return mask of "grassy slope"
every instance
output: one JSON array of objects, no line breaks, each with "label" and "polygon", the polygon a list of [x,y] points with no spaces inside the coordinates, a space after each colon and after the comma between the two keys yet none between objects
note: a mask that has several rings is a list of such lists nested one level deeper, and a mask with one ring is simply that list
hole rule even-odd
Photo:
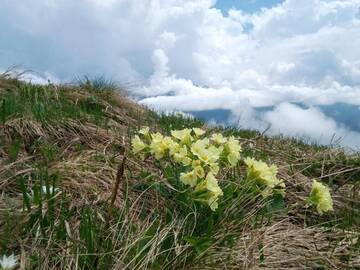
[{"label": "grassy slope", "polygon": [[[219,129],[225,134],[239,136],[244,149],[243,153],[279,165],[279,175],[287,184],[286,201],[265,201],[250,194],[246,186],[241,183],[244,172],[242,164],[234,170],[221,172],[220,181],[225,194],[217,212],[185,205],[183,196],[173,189],[172,184],[178,177],[179,171],[170,164],[160,164],[150,160],[142,161],[131,153],[129,143],[132,134],[142,125],[148,125],[154,130],[160,130],[165,133],[177,128],[203,126],[202,121],[185,119],[179,116],[159,116],[136,105],[116,93],[116,87],[101,80],[69,86],[39,86],[0,76],[0,255],[14,253],[19,257],[21,266],[27,269],[244,269],[254,268],[275,269],[287,268],[346,269],[360,269],[360,239],[359,235],[360,215],[360,154],[345,154],[342,150],[305,144],[296,140],[266,137],[256,132],[231,129]],[[311,179],[315,177],[330,185],[335,202],[335,211],[327,215],[319,216],[311,209],[305,207],[304,199],[309,192]],[[120,185],[118,194],[112,191],[118,175]],[[112,204],[111,198],[115,193],[116,197]],[[50,192],[53,187],[57,188],[57,192]],[[120,174],[124,164],[124,175]]]}]

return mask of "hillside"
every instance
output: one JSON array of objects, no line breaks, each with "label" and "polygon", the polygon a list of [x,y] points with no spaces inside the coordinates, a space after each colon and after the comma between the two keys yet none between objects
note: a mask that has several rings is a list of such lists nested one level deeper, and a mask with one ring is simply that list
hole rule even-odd
[{"label": "hillside", "polygon": [[[254,131],[207,127],[201,120],[185,118],[179,115],[159,115],[128,100],[116,86],[104,80],[84,81],[74,85],[37,85],[23,82],[5,74],[0,77],[0,256],[15,254],[20,269],[320,269],[360,269],[360,153],[346,153],[341,149],[306,144],[300,141],[278,137],[267,137]],[[236,136],[242,145],[242,157],[250,156],[279,167],[278,178],[283,180],[286,186],[286,197],[266,199],[252,194],[244,183],[245,165],[241,160],[234,168],[221,170],[218,179],[224,194],[216,211],[192,202],[188,205],[183,191],[176,186],[180,175],[179,167],[170,162],[162,162],[150,157],[143,159],[131,150],[131,139],[142,126],[149,126],[152,131],[170,135],[171,130],[196,127],[205,129],[209,135],[217,131],[226,136]],[[306,201],[314,178],[331,187],[334,210],[321,215]]]}]

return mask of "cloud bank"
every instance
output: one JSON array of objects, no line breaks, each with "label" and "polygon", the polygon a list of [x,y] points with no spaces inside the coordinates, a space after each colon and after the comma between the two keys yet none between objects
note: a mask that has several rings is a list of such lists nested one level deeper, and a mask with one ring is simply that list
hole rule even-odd
[{"label": "cloud bank", "polygon": [[224,109],[232,112],[231,122],[246,128],[264,129],[270,125],[271,134],[282,133],[292,136],[308,137],[321,143],[330,143],[334,135],[343,138],[343,145],[360,146],[360,133],[326,114],[321,110],[321,106],[328,106],[340,103],[360,107],[360,26],[360,0],[287,0],[276,6],[252,14],[233,9],[226,14],[215,8],[215,0],[78,0],[15,1],[3,0],[0,12],[0,68],[6,68],[11,65],[18,64],[55,76],[61,80],[70,80],[74,75],[93,74],[103,74],[120,81],[133,81],[138,85],[132,92],[139,102],[160,110],[194,111]]}]

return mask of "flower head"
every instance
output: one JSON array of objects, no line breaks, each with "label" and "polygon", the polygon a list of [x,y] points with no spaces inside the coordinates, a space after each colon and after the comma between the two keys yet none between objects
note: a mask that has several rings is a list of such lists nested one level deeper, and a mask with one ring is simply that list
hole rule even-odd
[{"label": "flower head", "polygon": [[180,181],[182,182],[186,185],[191,185],[189,186],[194,187],[197,183],[197,176],[195,170],[194,170],[187,173],[181,173],[180,176]]},{"label": "flower head", "polygon": [[238,140],[237,140],[232,136],[231,135],[225,145],[225,153],[227,153],[227,159],[229,163],[232,167],[236,165],[240,159],[241,146]]},{"label": "flower head", "polygon": [[238,140],[235,139],[234,136],[230,136],[226,144],[227,145],[225,145],[229,152],[241,152],[241,146]]},{"label": "flower head", "polygon": [[[261,161],[258,161],[252,158],[246,158],[244,161],[248,168],[248,178],[253,179],[260,183],[265,185],[266,186],[268,190],[272,190],[279,186],[281,190],[284,186],[284,185],[283,181],[279,180],[276,175],[278,170],[276,166],[274,165],[269,166],[265,163]],[[270,193],[268,192],[264,193],[262,195]]]},{"label": "flower head", "polygon": [[191,135],[191,129],[185,128],[187,129],[179,130],[175,130],[171,131],[171,135],[175,138],[179,140],[182,143],[187,144],[191,143],[192,139],[193,139]]},{"label": "flower head", "polygon": [[149,134],[149,127],[144,127],[138,131],[138,133],[144,135],[144,136],[148,136]]},{"label": "flower head", "polygon": [[209,172],[205,180],[205,185],[208,190],[212,192],[215,196],[219,196],[223,195],[223,193],[221,189],[218,184],[218,180],[215,177],[211,172]]},{"label": "flower head", "polygon": [[12,255],[8,256],[4,255],[1,257],[0,258],[0,269],[8,270],[13,269],[17,266],[17,260],[14,255],[13,253]]},{"label": "flower head", "polygon": [[203,139],[195,142],[191,147],[191,152],[199,158],[199,160],[200,160],[206,164],[214,163],[218,160],[223,149],[222,146],[218,148],[212,145],[209,146],[209,140],[207,139]]},{"label": "flower head", "polygon": [[219,171],[220,168],[219,167],[218,163],[210,163],[209,165],[210,169],[210,173],[211,172],[215,175],[217,175]]},{"label": "flower head", "polygon": [[192,129],[196,136],[199,137],[203,135],[204,133],[205,135],[205,131],[199,128],[194,128]]},{"label": "flower head", "polygon": [[160,159],[165,155],[167,150],[174,146],[172,139],[169,137],[165,137],[159,133],[156,133],[152,135],[152,140],[150,144],[150,152],[155,155],[156,160],[157,159]]},{"label": "flower head", "polygon": [[192,168],[194,168],[198,166],[201,166],[201,161],[199,160],[193,160],[191,164]]},{"label": "flower head", "polygon": [[224,194],[218,184],[218,182],[214,175],[210,172],[209,172],[204,180],[203,180],[198,184],[196,186],[194,190],[194,193],[197,199],[196,200],[204,202],[208,204],[213,211],[217,210],[218,204],[218,198]]},{"label": "flower head", "polygon": [[138,135],[135,135],[131,142],[133,150],[133,151],[135,154],[140,152],[144,149],[145,149],[147,145],[142,141]]},{"label": "flower head", "polygon": [[213,212],[214,211],[218,208],[218,197],[216,196],[210,196],[207,201],[206,201],[209,206]]},{"label": "flower head", "polygon": [[212,133],[211,140],[213,141],[217,144],[222,144],[226,142],[228,140],[220,133],[214,133],[213,135]]},{"label": "flower head", "polygon": [[318,213],[321,214],[324,212],[332,211],[333,209],[333,203],[331,195],[328,187],[321,183],[315,180],[313,180],[312,189],[310,193],[309,200],[312,204],[316,206]]},{"label": "flower head", "polygon": [[205,138],[204,139],[198,140],[193,143],[191,147],[191,151],[194,155],[199,156],[203,154],[204,150],[208,147],[209,143],[209,139]]},{"label": "flower head", "polygon": [[178,153],[177,151],[174,155],[174,160],[179,163],[181,163],[187,166],[190,165],[191,161],[191,159],[186,155],[188,154],[187,147],[184,145],[183,147],[179,148]]},{"label": "flower head", "polygon": [[172,157],[173,156],[180,151],[181,148],[179,144],[176,142],[172,140],[168,142],[168,145],[169,153]]},{"label": "flower head", "polygon": [[203,168],[201,166],[197,166],[194,168],[195,174],[196,172],[197,177],[202,178],[205,176],[205,172]]},{"label": "flower head", "polygon": [[228,153],[227,159],[228,161],[233,168],[234,165],[235,167],[238,162],[240,158],[240,153],[238,152],[232,151]]}]

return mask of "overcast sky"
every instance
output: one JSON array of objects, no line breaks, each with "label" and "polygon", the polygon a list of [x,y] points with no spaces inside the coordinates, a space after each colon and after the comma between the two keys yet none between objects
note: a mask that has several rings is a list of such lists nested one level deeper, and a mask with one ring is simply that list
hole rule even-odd
[{"label": "overcast sky", "polygon": [[[343,137],[342,145],[360,146],[360,133],[356,126],[360,110],[360,0],[288,0],[284,1],[262,0],[144,0],[0,0],[0,70],[15,65],[34,70],[43,76],[56,81],[68,81],[79,75],[102,75],[121,82],[131,82],[137,86],[131,89],[133,94],[143,104],[162,110],[174,110],[193,111],[222,109],[231,111],[231,123],[247,128],[264,129],[270,125],[269,133],[305,137],[326,144],[330,142],[334,134],[338,137]],[[320,108],[336,104],[352,107],[352,115],[336,117],[337,113],[326,113]]]}]

